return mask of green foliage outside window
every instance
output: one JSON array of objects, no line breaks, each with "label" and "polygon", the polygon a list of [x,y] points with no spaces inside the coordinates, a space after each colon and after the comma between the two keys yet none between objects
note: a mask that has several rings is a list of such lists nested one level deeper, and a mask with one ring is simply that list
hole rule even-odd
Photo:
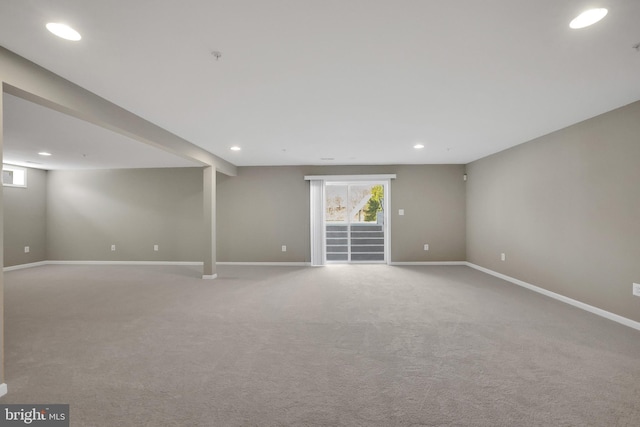
[{"label": "green foliage outside window", "polygon": [[384,187],[381,185],[374,185],[371,190],[371,196],[364,211],[365,213],[365,221],[370,222],[377,220],[377,213],[383,210],[382,205],[382,200],[384,196]]}]

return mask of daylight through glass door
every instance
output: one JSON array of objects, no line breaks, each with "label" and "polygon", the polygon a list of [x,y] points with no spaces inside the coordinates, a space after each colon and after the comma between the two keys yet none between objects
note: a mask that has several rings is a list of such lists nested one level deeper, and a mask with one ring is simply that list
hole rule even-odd
[{"label": "daylight through glass door", "polygon": [[381,183],[333,183],[327,182],[325,190],[326,262],[385,262],[384,199],[385,184]]}]

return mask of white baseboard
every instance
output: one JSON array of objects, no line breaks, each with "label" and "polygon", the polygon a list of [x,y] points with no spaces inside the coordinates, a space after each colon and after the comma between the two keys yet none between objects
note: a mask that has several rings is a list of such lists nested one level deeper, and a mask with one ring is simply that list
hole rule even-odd
[{"label": "white baseboard", "polygon": [[2,383],[1,385],[0,383],[0,397],[6,395],[8,391],[7,385],[6,383]]},{"label": "white baseboard", "polygon": [[310,266],[310,262],[218,262],[215,264],[219,265],[240,266],[298,266],[296,267]]},{"label": "white baseboard", "polygon": [[219,276],[216,274],[212,274],[214,275],[203,275],[202,278],[204,280],[212,280],[217,278]]},{"label": "white baseboard", "polygon": [[477,265],[469,262],[464,263],[470,267],[488,274],[549,297],[584,310],[613,321],[640,331],[640,322],[635,321],[587,304],[553,292],[514,278]]},{"label": "white baseboard", "polygon": [[5,272],[17,270],[30,268],[42,266],[46,265],[46,261],[40,261],[42,262],[37,262],[25,264],[16,265],[7,267],[4,267],[3,270]]},{"label": "white baseboard", "polygon": [[[2,268],[4,272],[22,269],[51,265],[137,265],[182,266],[202,266],[204,262],[183,262],[161,261],[121,261],[77,260],[49,260],[34,263],[24,264],[6,267]],[[311,265],[307,262],[217,262],[216,265],[243,266],[294,266],[298,267]]]},{"label": "white baseboard", "polygon": [[199,266],[203,265],[203,262],[183,262],[161,261],[100,261],[96,260],[78,261],[59,261],[56,260],[52,261],[44,261],[44,265],[174,265],[195,266]]},{"label": "white baseboard", "polygon": [[75,261],[68,261],[51,260],[47,261],[43,261],[34,263],[24,264],[6,267],[3,268],[3,272],[50,265],[162,265],[166,266],[171,265],[196,266],[202,266],[204,262],[182,262],[160,261],[96,261],[98,260],[90,261],[81,260]]},{"label": "white baseboard", "polygon": [[438,262],[436,261],[432,262],[426,261],[418,261],[416,262],[390,262],[389,265],[398,266],[435,266],[458,265],[467,265],[467,261],[442,261]]}]

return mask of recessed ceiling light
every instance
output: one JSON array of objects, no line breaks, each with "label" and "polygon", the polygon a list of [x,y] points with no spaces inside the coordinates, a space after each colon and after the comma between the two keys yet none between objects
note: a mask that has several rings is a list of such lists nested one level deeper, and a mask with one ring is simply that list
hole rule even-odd
[{"label": "recessed ceiling light", "polygon": [[596,23],[602,19],[607,15],[608,11],[606,8],[595,8],[583,12],[571,21],[569,25],[571,29],[578,29],[587,27]]},{"label": "recessed ceiling light", "polygon": [[50,32],[59,37],[68,40],[73,41],[77,41],[81,40],[81,35],[77,31],[65,24],[59,23],[47,23],[46,27]]},{"label": "recessed ceiling light", "polygon": [[241,147],[237,146],[233,146],[229,148],[231,149],[229,150],[236,151],[241,151]]},{"label": "recessed ceiling light", "polygon": [[51,156],[52,154],[48,152],[44,152],[45,151],[37,153],[41,156]]},{"label": "recessed ceiling light", "polygon": [[416,144],[412,147],[415,149],[420,149],[424,148],[424,145],[422,144],[418,144],[420,143]]}]

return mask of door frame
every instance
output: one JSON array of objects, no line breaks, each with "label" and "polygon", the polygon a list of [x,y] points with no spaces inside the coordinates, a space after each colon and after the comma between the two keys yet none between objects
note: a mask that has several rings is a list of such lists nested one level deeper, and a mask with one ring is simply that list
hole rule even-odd
[{"label": "door frame", "polygon": [[[384,185],[383,214],[385,242],[384,264],[391,264],[391,217],[390,213],[391,199],[391,180],[396,178],[396,174],[381,174],[379,175],[321,175],[305,176],[304,179],[310,181],[310,223],[310,242],[311,266],[321,266],[327,264],[325,251],[326,245],[325,197],[325,188],[327,183],[343,183],[364,184],[371,183]],[[349,263],[373,263],[370,261],[352,261]],[[379,264],[381,262],[372,261]]]},{"label": "door frame", "polygon": [[[366,186],[382,185],[384,196],[382,205],[383,213],[383,222],[382,226],[384,246],[383,260],[365,260],[355,261],[351,259],[351,241],[352,237],[351,232],[351,226],[353,223],[350,217],[350,213],[347,213],[348,217],[346,222],[348,233],[348,260],[344,261],[339,260],[335,261],[327,260],[327,254],[325,249],[324,257],[325,264],[388,264],[389,250],[389,231],[387,215],[387,202],[389,191],[389,180],[373,181],[366,181],[362,180],[354,181],[339,181],[325,180],[325,201],[326,199],[327,186],[347,186],[347,204],[350,200],[350,187],[359,185]],[[326,208],[323,212],[323,228],[325,231],[325,237],[323,243],[326,249],[326,227],[329,225],[326,220]],[[339,226],[344,224],[335,224]]]}]

